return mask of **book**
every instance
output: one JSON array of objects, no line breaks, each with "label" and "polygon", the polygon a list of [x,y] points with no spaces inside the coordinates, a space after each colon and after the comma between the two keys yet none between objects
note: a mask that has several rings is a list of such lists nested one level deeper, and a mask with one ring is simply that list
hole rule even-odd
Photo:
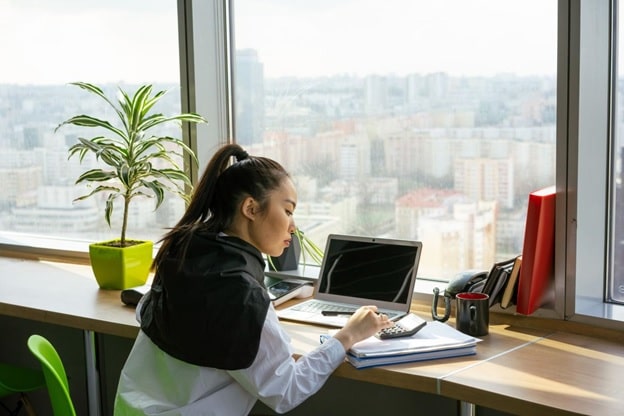
[{"label": "book", "polygon": [[521,267],[522,261],[522,256],[520,255],[515,258],[512,270],[509,277],[502,296],[500,303],[501,308],[505,309],[516,302],[517,287],[519,272]]},{"label": "book", "polygon": [[398,355],[375,357],[356,357],[347,353],[347,361],[355,367],[359,369],[367,368],[386,365],[394,365],[404,363],[456,357],[476,354],[476,345],[464,346],[454,347],[442,350],[427,351],[423,352],[409,353],[402,355]]},{"label": "book", "polygon": [[541,306],[543,300],[550,282],[554,276],[555,205],[556,199],[556,188],[552,186],[533,192],[529,195],[522,254],[523,260],[519,273],[516,306],[516,312],[527,315],[531,314]]},{"label": "book", "polygon": [[[354,344],[347,353],[347,360],[357,368],[364,368],[376,366],[435,359],[446,358],[476,354],[476,346],[480,339],[467,335],[444,323],[437,321],[427,322],[427,324],[413,336],[388,339],[380,339],[374,336]],[[333,330],[328,333],[333,334],[337,330]]]},{"label": "book", "polygon": [[489,300],[489,306],[491,307],[497,303],[499,303],[502,297],[503,291],[506,286],[511,272],[511,268],[503,268],[500,272],[494,288],[492,290]]},{"label": "book", "polygon": [[485,284],[481,292],[489,295],[489,305],[490,307],[497,303],[500,299],[514,263],[515,257],[513,258],[498,262],[493,265],[489,273]]}]

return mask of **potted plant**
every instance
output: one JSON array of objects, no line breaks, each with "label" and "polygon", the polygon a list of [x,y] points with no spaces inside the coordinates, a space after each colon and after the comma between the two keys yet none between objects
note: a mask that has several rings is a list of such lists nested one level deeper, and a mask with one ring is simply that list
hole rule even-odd
[{"label": "potted plant", "polygon": [[272,256],[268,256],[268,262],[271,270],[278,271],[297,270],[299,265],[301,256],[303,256],[303,264],[305,264],[308,256],[315,264],[321,264],[324,253],[320,247],[309,238],[305,234],[302,230],[297,227],[292,235],[291,245],[285,249],[281,255],[276,257]]},{"label": "potted plant", "polygon": [[139,87],[133,95],[120,88],[116,103],[104,94],[102,89],[95,85],[82,82],[71,83],[100,98],[113,109],[116,115],[115,122],[82,114],[71,117],[57,126],[54,132],[66,125],[98,129],[92,137],[79,137],[78,142],[70,147],[68,159],[78,155],[81,163],[87,154],[91,154],[106,167],[90,169],[80,175],[75,183],[86,183],[94,187],[91,192],[74,200],[79,201],[101,193],[106,195],[104,218],[110,227],[115,202],[122,202],[122,217],[120,237],[114,240],[90,244],[89,249],[91,263],[99,287],[106,289],[121,289],[141,285],[146,282],[151,266],[154,242],[133,240],[126,237],[129,205],[135,197],[156,197],[155,210],[164,202],[165,192],[173,192],[188,201],[192,185],[189,177],[172,156],[183,156],[186,152],[197,165],[197,159],[193,151],[179,138],[151,134],[154,128],[172,122],[205,123],[205,119],[196,113],[184,113],[171,116],[150,112],[166,91],[152,92],[153,86],[148,84]]}]

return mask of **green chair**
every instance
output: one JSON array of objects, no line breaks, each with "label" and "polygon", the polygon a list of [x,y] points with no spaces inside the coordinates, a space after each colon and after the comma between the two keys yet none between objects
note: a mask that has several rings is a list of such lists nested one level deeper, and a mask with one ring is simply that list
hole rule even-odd
[{"label": "green chair", "polygon": [[28,402],[25,393],[45,387],[45,380],[42,371],[13,365],[5,363],[0,363],[0,398],[14,394],[20,394],[20,398],[17,403],[15,408],[11,409],[1,402],[0,406],[6,410],[10,416],[14,416],[18,415],[23,406]]},{"label": "green chair", "polygon": [[45,338],[36,334],[30,336],[27,343],[29,348],[36,358],[40,361],[52,406],[54,416],[75,416],[76,414],[69,390],[68,382],[63,363],[56,350],[50,342]]}]

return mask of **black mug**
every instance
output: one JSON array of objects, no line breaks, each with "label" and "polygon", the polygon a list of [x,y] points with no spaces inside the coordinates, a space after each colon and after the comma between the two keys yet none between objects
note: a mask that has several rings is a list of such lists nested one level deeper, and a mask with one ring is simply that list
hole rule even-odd
[{"label": "black mug", "polygon": [[487,294],[475,292],[465,292],[456,295],[456,329],[466,334],[473,336],[480,336],[487,335],[489,330],[489,297]]}]

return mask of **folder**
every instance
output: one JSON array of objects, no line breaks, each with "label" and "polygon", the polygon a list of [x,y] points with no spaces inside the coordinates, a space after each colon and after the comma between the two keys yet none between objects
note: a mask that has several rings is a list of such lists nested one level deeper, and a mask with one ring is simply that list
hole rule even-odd
[{"label": "folder", "polygon": [[531,193],[529,196],[522,255],[522,266],[519,273],[516,307],[516,312],[527,315],[531,314],[541,306],[545,293],[554,274],[555,209],[556,192],[555,185]]},{"label": "folder", "polygon": [[[476,346],[480,339],[464,334],[447,324],[437,321],[427,323],[422,329],[412,336],[382,340],[374,336],[354,344],[347,353],[347,361],[357,368],[364,368],[428,360],[457,357],[476,354]],[[332,335],[338,330],[330,330],[328,336]],[[321,342],[325,339],[322,335]]]},{"label": "folder", "polygon": [[458,357],[476,354],[476,344],[461,345],[449,347],[442,349],[434,349],[430,351],[423,351],[412,353],[399,354],[390,356],[364,357],[358,357],[348,353],[346,357],[347,361],[356,368],[360,369],[380,366],[391,365],[415,362]]}]

